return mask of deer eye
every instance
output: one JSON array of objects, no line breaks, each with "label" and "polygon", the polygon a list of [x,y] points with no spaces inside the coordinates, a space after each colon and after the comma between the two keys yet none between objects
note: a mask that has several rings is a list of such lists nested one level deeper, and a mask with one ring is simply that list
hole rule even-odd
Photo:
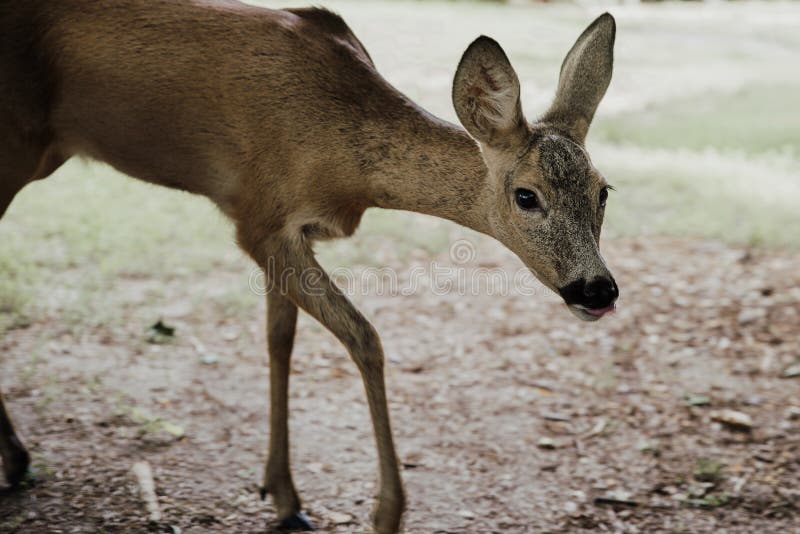
[{"label": "deer eye", "polygon": [[524,210],[534,210],[540,207],[536,193],[527,189],[520,188],[515,190],[515,199],[518,206]]},{"label": "deer eye", "polygon": [[601,208],[604,208],[606,205],[608,197],[608,189],[609,188],[605,187],[600,191],[599,196],[599,204]]}]

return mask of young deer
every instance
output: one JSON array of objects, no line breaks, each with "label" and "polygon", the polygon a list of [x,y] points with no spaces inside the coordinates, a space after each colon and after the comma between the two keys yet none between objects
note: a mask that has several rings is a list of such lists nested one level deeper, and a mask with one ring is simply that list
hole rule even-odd
[{"label": "young deer", "polygon": [[[457,115],[467,131],[427,114],[381,77],[361,43],[340,17],[321,9],[266,10],[228,0],[4,0],[0,2],[0,217],[23,185],[48,176],[73,154],[94,158],[142,180],[208,196],[235,224],[240,245],[274,280],[283,273],[319,269],[312,248],[315,241],[352,235],[367,207],[401,209],[439,216],[497,238],[517,254],[544,284],[561,295],[571,311],[583,320],[595,320],[612,310],[619,291],[597,248],[608,187],[582,147],[589,125],[611,79],[615,22],[608,13],[598,17],[581,35],[563,62],[555,101],[540,120],[530,123],[523,117],[518,78],[499,44],[484,36],[467,48],[456,72],[452,96]],[[374,328],[326,276],[313,278],[286,277],[282,290],[268,293],[268,340],[271,394],[270,441],[262,493],[271,493],[283,527],[309,528],[291,478],[287,419],[290,358],[299,307],[318,320],[344,344],[363,377],[378,449],[380,486],[374,526],[378,533],[398,532],[405,500],[387,410],[381,342]],[[18,483],[28,468],[29,455],[15,434],[0,397],[0,451],[7,481]]]}]

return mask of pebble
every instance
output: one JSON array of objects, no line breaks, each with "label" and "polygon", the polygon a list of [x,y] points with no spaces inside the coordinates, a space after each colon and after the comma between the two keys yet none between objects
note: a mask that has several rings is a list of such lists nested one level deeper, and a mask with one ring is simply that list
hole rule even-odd
[{"label": "pebble", "polygon": [[339,525],[347,524],[353,522],[353,516],[345,513],[335,512],[331,512],[328,514],[328,519],[333,523]]}]

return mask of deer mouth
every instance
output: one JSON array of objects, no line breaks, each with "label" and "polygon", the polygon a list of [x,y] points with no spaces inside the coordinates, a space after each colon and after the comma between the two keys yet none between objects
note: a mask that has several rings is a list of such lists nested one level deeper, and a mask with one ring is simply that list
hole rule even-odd
[{"label": "deer mouth", "polygon": [[577,304],[571,304],[567,306],[573,314],[580,319],[589,322],[597,321],[605,315],[612,314],[616,311],[616,306],[614,302],[608,306],[601,308],[590,308]]}]

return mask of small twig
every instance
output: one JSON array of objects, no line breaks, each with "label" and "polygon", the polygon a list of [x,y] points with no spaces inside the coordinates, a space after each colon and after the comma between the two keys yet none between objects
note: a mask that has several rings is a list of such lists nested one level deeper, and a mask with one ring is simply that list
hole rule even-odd
[{"label": "small twig", "polygon": [[613,496],[599,496],[595,497],[593,501],[595,505],[609,505],[613,506],[636,507],[640,506],[638,502],[630,499],[624,498],[620,498]]},{"label": "small twig", "polygon": [[161,513],[158,502],[157,496],[155,492],[155,485],[150,465],[146,462],[136,462],[132,468],[132,473],[136,476],[140,491],[141,497],[146,505],[146,509],[149,515],[149,521],[157,523],[161,521]]},{"label": "small twig", "polygon": [[515,382],[521,385],[542,390],[551,393],[557,392],[555,388],[549,384],[543,382],[537,381],[528,380],[524,378],[515,375],[512,377]]},{"label": "small twig", "polygon": [[563,422],[570,422],[571,420],[570,416],[565,414],[553,413],[550,412],[542,414],[542,418],[548,421]]}]

